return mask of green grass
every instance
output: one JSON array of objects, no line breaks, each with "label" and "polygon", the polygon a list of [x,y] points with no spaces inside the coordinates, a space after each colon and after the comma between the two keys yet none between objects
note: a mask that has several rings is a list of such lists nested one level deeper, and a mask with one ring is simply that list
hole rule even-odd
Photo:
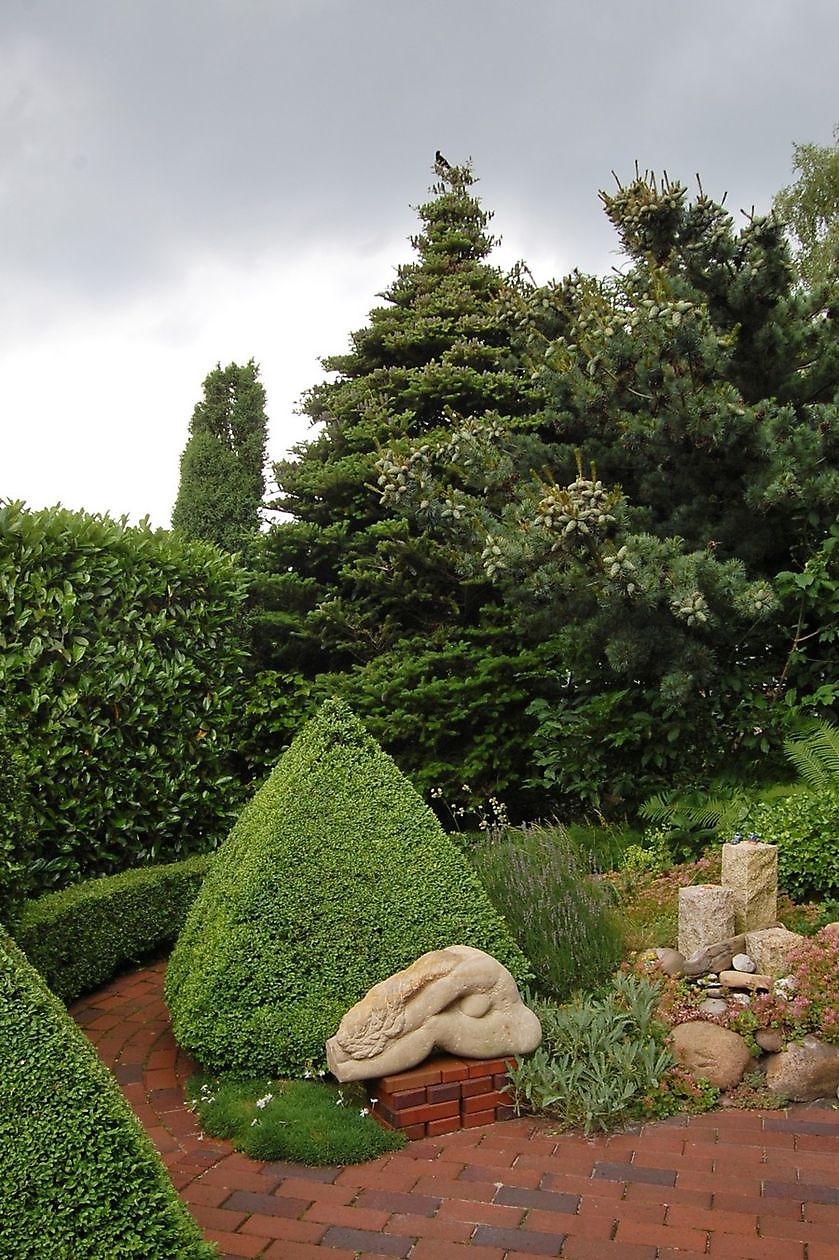
[{"label": "green grass", "polygon": [[280,1160],[308,1165],[354,1164],[369,1161],[386,1152],[404,1147],[404,1135],[382,1128],[370,1114],[365,1090],[357,1084],[338,1086],[314,1080],[233,1079],[198,1075],[190,1079],[187,1089],[188,1106],[195,1111],[203,1128],[210,1136],[231,1140],[236,1148],[255,1160]]}]

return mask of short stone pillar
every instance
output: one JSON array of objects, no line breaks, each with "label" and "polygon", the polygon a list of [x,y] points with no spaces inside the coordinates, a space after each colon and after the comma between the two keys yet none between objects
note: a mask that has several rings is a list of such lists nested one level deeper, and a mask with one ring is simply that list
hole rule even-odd
[{"label": "short stone pillar", "polygon": [[749,932],[776,925],[777,921],[777,879],[778,855],[776,845],[747,841],[736,844],[724,843],[722,849],[722,884],[733,891],[735,900],[735,925],[737,933]]},{"label": "short stone pillar", "polygon": [[732,889],[709,884],[682,887],[679,892],[678,950],[686,958],[713,943],[722,941],[734,935],[735,913],[735,896]]}]

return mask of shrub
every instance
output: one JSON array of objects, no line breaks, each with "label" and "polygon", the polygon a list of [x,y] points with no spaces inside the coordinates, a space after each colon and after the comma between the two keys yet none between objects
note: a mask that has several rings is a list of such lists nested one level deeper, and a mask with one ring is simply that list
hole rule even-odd
[{"label": "shrub", "polygon": [[0,931],[0,1045],[3,1049],[0,1095],[0,1254],[22,1260],[58,1257],[80,1260],[112,1260],[116,1257],[153,1257],[157,1260],[197,1260],[215,1255],[180,1202],[157,1155],[114,1080],[83,1035],[9,937]]},{"label": "shrub", "polygon": [[612,989],[604,998],[583,997],[564,1007],[534,1003],[534,1008],[542,1023],[543,1039],[541,1046],[509,1072],[518,1110],[525,1109],[552,1116],[563,1128],[582,1127],[586,1133],[613,1128],[629,1118],[641,1116],[663,1117],[689,1107],[702,1110],[716,1101],[717,1092],[687,1082],[664,1043],[666,1029],[654,1019],[659,995],[658,986],[644,977],[616,974]]},{"label": "shrub", "polygon": [[613,894],[585,865],[583,857],[562,827],[508,831],[497,838],[483,840],[469,854],[494,907],[504,916],[518,945],[531,961],[535,975],[535,984],[541,994],[562,1000],[579,988],[592,989],[603,983],[620,961],[622,944],[620,928],[612,908]]},{"label": "shrub", "polygon": [[825,787],[818,790],[797,790],[784,797],[756,805],[749,815],[748,826],[766,842],[778,844],[779,885],[797,900],[839,896],[839,788]]},{"label": "shrub", "polygon": [[4,728],[0,725],[0,918],[8,920],[18,902],[25,894],[27,871],[20,855],[29,849],[32,832],[32,812],[29,795],[24,781],[25,765],[23,757],[13,746]]},{"label": "shrub", "polygon": [[108,877],[104,877],[25,903],[14,926],[14,938],[50,988],[66,1003],[109,980],[114,974],[154,952],[160,952],[174,942],[210,864],[209,856],[199,855],[178,863],[132,870]]},{"label": "shrub", "polygon": [[524,979],[530,968],[468,863],[442,831],[431,810],[342,702],[327,702],[293,742],[219,850],[171,956],[165,984],[176,1040],[210,1071],[271,1076],[300,1075],[310,1062],[323,1062],[325,1040],[335,1032],[344,1013],[376,983],[408,965],[424,952],[460,942],[484,949]]},{"label": "shrub", "polygon": [[168,533],[62,509],[28,512],[19,504],[0,504],[0,687],[9,735],[25,756],[35,825],[34,840],[18,846],[14,855],[31,873],[30,895],[139,864],[175,859],[206,850],[223,838],[242,796],[227,768],[235,710],[233,690],[241,664],[239,613],[245,579],[230,557],[208,544],[175,538]]},{"label": "shrub", "polygon": [[839,931],[828,927],[801,943],[792,954],[789,964],[790,985],[776,985],[774,993],[756,995],[750,1007],[761,1024],[779,1028],[789,1039],[799,1039],[810,1032],[828,1043],[839,1045]]},{"label": "shrub", "polygon": [[382,1128],[370,1115],[365,1090],[357,1085],[337,1086],[314,1081],[212,1080],[198,1076],[189,1082],[190,1106],[196,1111],[203,1129],[212,1136],[232,1140],[236,1148],[255,1159],[291,1161],[309,1166],[365,1162],[406,1145],[403,1134]]}]

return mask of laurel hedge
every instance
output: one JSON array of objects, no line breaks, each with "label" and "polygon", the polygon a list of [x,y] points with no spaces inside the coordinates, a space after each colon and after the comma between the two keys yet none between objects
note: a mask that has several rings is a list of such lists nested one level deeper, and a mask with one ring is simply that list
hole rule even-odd
[{"label": "laurel hedge", "polygon": [[246,579],[232,558],[213,546],[109,518],[61,509],[29,511],[20,503],[4,503],[0,509],[0,724],[25,764],[34,824],[30,838],[0,852],[6,871],[19,867],[18,896],[28,896],[140,864],[174,860],[208,849],[224,837],[242,802],[242,789],[229,770],[237,716],[235,690],[243,659],[240,624]]}]

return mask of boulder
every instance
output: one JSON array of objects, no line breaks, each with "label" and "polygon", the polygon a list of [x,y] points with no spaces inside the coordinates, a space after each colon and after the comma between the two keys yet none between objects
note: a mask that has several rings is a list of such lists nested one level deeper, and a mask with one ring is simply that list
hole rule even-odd
[{"label": "boulder", "polygon": [[776,926],[748,932],[746,936],[746,952],[753,961],[758,972],[775,976],[785,975],[789,968],[789,959],[794,950],[802,943],[804,937],[781,926]]},{"label": "boulder", "polygon": [[705,946],[686,958],[684,964],[684,974],[691,979],[709,973],[717,973],[722,970],[730,968],[734,955],[745,948],[745,935],[736,935]]},{"label": "boulder", "polygon": [[761,1029],[754,1033],[754,1038],[759,1047],[766,1053],[771,1053],[775,1054],[781,1051],[784,1045],[784,1039],[780,1031],[776,1029]]},{"label": "boulder", "polygon": [[660,970],[670,977],[679,977],[685,974],[685,958],[679,951],[671,948],[660,948],[655,951],[657,964]]},{"label": "boulder", "polygon": [[706,1021],[690,1021],[674,1027],[670,1036],[673,1053],[681,1065],[696,1079],[704,1078],[712,1085],[722,1089],[729,1089],[738,1085],[753,1062],[744,1038],[739,1034]]},{"label": "boulder", "polygon": [[774,982],[770,976],[735,970],[724,970],[719,975],[720,982],[725,988],[755,991],[771,991]]},{"label": "boulder", "polygon": [[790,1043],[782,1052],[769,1056],[766,1066],[767,1086],[775,1092],[794,1101],[811,1101],[836,1094],[839,1089],[839,1047],[827,1044],[812,1036],[806,1036],[801,1043]]}]

